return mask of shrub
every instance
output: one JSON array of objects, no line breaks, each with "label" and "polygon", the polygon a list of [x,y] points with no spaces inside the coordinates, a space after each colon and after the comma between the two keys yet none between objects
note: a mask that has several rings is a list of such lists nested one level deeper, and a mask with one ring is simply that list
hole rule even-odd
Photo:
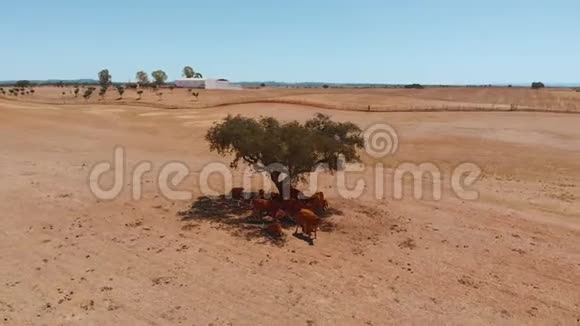
[{"label": "shrub", "polygon": [[404,88],[409,89],[424,89],[424,86],[420,85],[422,84],[415,83],[413,84],[405,85]]},{"label": "shrub", "polygon": [[533,82],[531,86],[532,89],[538,89],[543,88],[546,86],[541,82]]},{"label": "shrub", "polygon": [[123,95],[125,91],[124,87],[123,86],[119,86],[117,87],[117,91],[119,94],[119,99],[122,99]]},{"label": "shrub", "polygon": [[85,100],[85,101],[89,100],[91,96],[95,89],[94,87],[90,87],[86,89],[83,95],[83,97]]}]

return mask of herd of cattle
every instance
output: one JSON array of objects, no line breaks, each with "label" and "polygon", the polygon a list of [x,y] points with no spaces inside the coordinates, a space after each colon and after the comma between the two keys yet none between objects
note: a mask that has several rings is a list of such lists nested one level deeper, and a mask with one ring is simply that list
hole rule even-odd
[{"label": "herd of cattle", "polygon": [[[289,199],[285,199],[278,194],[272,193],[267,200],[263,190],[259,191],[257,199],[253,199],[251,203],[254,215],[259,217],[263,217],[265,213],[272,222],[266,227],[266,231],[271,235],[275,237],[279,237],[283,235],[281,219],[287,216],[292,217],[296,225],[296,229],[295,234],[297,234],[299,229],[311,239],[313,233],[315,240],[320,223],[320,217],[316,214],[323,214],[328,208],[328,203],[324,196],[323,192],[318,192],[310,197],[304,197],[297,189],[291,189],[291,194]],[[244,188],[233,188],[231,194],[234,199],[242,199]]]}]

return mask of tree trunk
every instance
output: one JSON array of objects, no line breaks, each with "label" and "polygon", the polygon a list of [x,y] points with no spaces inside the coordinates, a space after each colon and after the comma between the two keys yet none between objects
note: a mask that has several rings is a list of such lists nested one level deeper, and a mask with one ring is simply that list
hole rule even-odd
[{"label": "tree trunk", "polygon": [[270,175],[271,179],[274,184],[278,190],[279,194],[281,195],[284,200],[290,199],[291,195],[291,190],[290,177],[286,177],[286,178],[280,181],[279,178],[282,172],[274,171],[270,173]]}]

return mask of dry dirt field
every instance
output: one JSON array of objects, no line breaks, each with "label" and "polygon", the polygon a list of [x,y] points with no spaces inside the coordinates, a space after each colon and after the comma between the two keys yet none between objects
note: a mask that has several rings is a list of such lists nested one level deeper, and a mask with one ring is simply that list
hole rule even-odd
[{"label": "dry dirt field", "polygon": [[327,89],[317,88],[276,88],[246,89],[242,91],[207,90],[196,90],[199,94],[197,100],[188,90],[163,88],[159,91],[164,94],[160,97],[150,89],[145,88],[140,101],[135,89],[127,89],[121,99],[116,91],[112,87],[103,99],[98,96],[98,88],[89,100],[85,101],[82,96],[84,89],[80,89],[79,95],[75,98],[72,87],[59,88],[53,87],[37,87],[35,94],[15,97],[9,95],[8,99],[30,102],[54,104],[100,104],[122,105],[132,104],[159,108],[178,109],[205,108],[223,105],[267,103],[306,105],[324,109],[368,111],[370,105],[371,111],[402,112],[413,111],[515,111],[562,112],[580,112],[580,92],[573,89],[553,88],[534,90],[527,88],[468,88],[462,87],[411,89],[395,89],[373,88],[348,89],[334,88]]},{"label": "dry dirt field", "polygon": [[[364,109],[370,104],[383,111],[488,107],[498,111],[513,104],[539,111],[580,110],[580,93],[569,90],[483,89],[369,90],[262,89],[233,92],[203,90],[197,102],[183,90],[166,91],[161,102],[151,93],[138,102],[130,90],[123,100],[93,98],[87,103],[55,88],[38,88],[35,95],[16,99],[0,98],[0,259],[0,325],[380,325],[397,324],[506,325],[580,325],[580,115],[543,112],[362,112],[334,109],[351,107]],[[341,121],[353,121],[362,127],[386,121],[397,130],[400,140],[398,152],[385,158],[385,197],[377,200],[372,192],[376,160],[363,154],[363,160],[369,169],[349,176],[349,182],[361,177],[369,186],[361,199],[343,199],[337,193],[335,176],[323,174],[320,182],[333,210],[313,246],[292,235],[293,229],[286,229],[284,243],[272,243],[260,232],[261,224],[230,223],[223,219],[183,215],[199,195],[198,175],[205,163],[227,160],[209,152],[203,137],[209,125],[231,113],[249,116],[271,115],[283,120],[309,118],[318,111]],[[186,162],[192,173],[176,188],[193,190],[194,200],[170,201],[159,194],[155,172],[145,174],[142,200],[131,200],[130,169],[143,160],[151,161],[155,170],[170,161]],[[443,184],[442,200],[414,199],[409,188],[402,200],[393,199],[393,170],[402,162],[430,162],[441,168]],[[112,159],[115,145],[126,148],[126,185],[120,197],[113,200],[97,200],[88,189],[89,169],[97,163]],[[484,172],[473,188],[479,192],[478,200],[460,200],[449,188],[451,169],[463,162],[475,162]],[[213,104],[245,103],[209,108]],[[296,104],[316,102],[317,107]]]}]

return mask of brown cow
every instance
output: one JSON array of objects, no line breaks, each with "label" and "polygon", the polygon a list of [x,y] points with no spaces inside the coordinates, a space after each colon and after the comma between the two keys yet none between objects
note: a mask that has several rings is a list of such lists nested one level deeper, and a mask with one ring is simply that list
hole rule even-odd
[{"label": "brown cow", "polygon": [[308,209],[301,209],[296,215],[295,219],[296,221],[296,229],[295,234],[299,233],[297,228],[302,227],[302,232],[308,235],[311,239],[311,233],[314,232],[314,239],[318,238],[317,237],[317,230],[321,221],[315,213]]},{"label": "brown cow", "polygon": [[282,224],[280,223],[280,219],[286,215],[286,213],[282,210],[278,210],[274,216],[273,218],[273,222],[266,227],[266,232],[270,234],[271,236],[276,237],[278,238],[283,236]]},{"label": "brown cow", "polygon": [[304,199],[305,207],[311,210],[320,214],[321,213],[325,212],[328,208],[328,203],[324,198],[324,194],[321,192],[317,192],[309,198],[305,200]]},{"label": "brown cow", "polygon": [[310,197],[312,199],[317,198],[321,200],[322,200],[326,199],[324,197],[324,193],[322,192],[317,192]]},{"label": "brown cow", "polygon": [[243,194],[244,188],[240,187],[236,187],[238,188],[232,188],[231,192],[232,198],[237,199],[241,199]]},{"label": "brown cow", "polygon": [[256,199],[252,201],[253,211],[254,211],[254,215],[260,216],[263,212],[267,212],[272,214],[273,216],[280,208],[280,203],[276,201],[263,199]]}]

